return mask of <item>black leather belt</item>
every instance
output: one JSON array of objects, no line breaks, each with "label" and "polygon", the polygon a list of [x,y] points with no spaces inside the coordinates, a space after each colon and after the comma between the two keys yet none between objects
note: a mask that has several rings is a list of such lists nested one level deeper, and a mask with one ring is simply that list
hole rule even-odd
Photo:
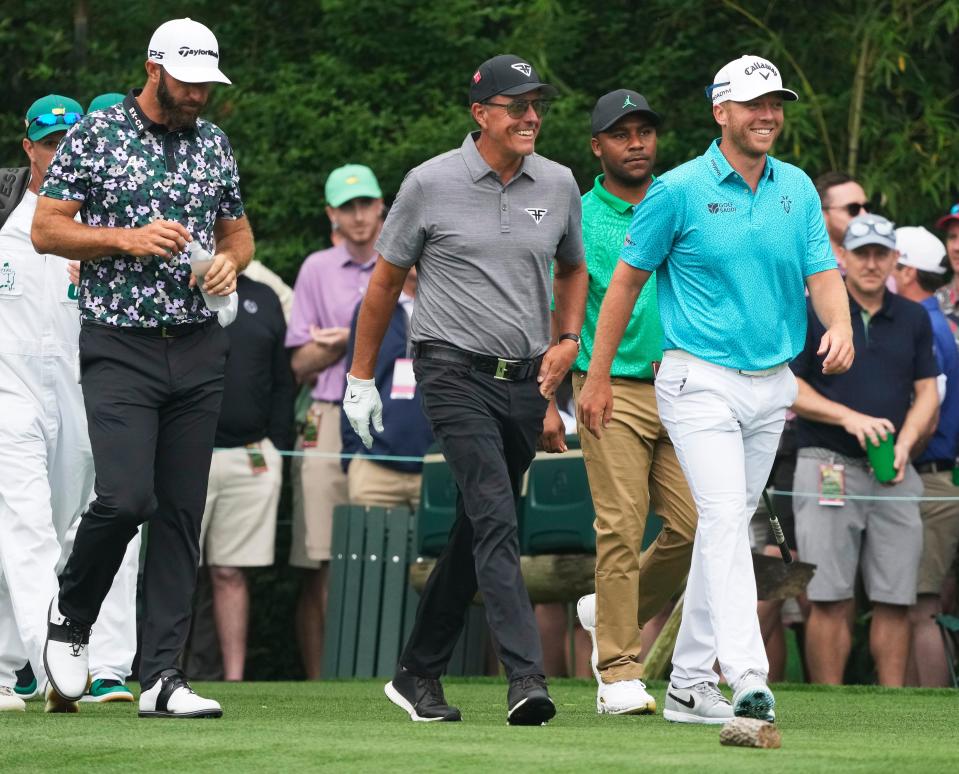
[{"label": "black leather belt", "polygon": [[508,381],[524,381],[535,377],[539,372],[542,356],[534,359],[518,360],[508,359],[466,351],[449,345],[429,342],[422,342],[414,345],[414,357],[419,358],[437,360],[468,366],[481,373],[491,375],[495,378]]},{"label": "black leather belt", "polygon": [[218,317],[214,316],[205,320],[192,323],[152,327],[116,326],[94,320],[83,320],[81,325],[88,325],[120,332],[156,338],[172,338],[181,337],[196,332],[217,321]]},{"label": "black leather belt", "polygon": [[955,468],[955,462],[950,460],[933,460],[920,463],[913,463],[916,470],[919,474],[927,473],[950,472]]}]

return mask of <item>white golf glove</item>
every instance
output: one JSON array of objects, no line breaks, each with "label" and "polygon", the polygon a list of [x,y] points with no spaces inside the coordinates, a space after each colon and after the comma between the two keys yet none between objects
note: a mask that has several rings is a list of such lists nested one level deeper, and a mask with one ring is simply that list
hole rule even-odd
[{"label": "white golf glove", "polygon": [[382,411],[382,402],[375,385],[374,379],[358,379],[347,373],[347,386],[343,401],[344,411],[353,429],[357,434],[367,449],[371,448],[373,440],[370,430],[370,421],[377,432],[383,432]]}]

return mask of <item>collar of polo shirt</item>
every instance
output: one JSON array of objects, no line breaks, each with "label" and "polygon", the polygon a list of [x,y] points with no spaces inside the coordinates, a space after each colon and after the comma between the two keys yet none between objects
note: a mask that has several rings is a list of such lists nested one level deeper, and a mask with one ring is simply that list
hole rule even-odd
[{"label": "collar of polo shirt", "polygon": [[[706,154],[709,168],[714,172],[720,181],[726,180],[730,175],[735,174],[741,177],[737,171],[732,167],[720,149],[721,142],[721,138],[716,138],[710,146]],[[767,154],[761,179],[775,179],[775,160]]]},{"label": "collar of polo shirt", "polygon": [[[170,131],[165,125],[155,122],[144,113],[136,98],[142,93],[142,89],[132,89],[123,100],[124,112],[129,122],[141,136],[146,131],[162,134]],[[187,128],[182,128],[179,132],[195,131],[195,126]]]},{"label": "collar of polo shirt", "polygon": [[[488,175],[496,175],[495,171],[485,161],[477,149],[475,144],[481,133],[477,130],[468,134],[461,147],[464,159],[474,183]],[[520,168],[511,180],[510,183],[521,175],[525,175],[535,182],[536,176],[536,153],[523,157]]]}]

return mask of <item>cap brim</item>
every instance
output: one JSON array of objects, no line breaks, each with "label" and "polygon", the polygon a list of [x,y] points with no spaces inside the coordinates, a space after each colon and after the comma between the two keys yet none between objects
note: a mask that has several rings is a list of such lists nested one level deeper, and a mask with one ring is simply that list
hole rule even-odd
[{"label": "cap brim", "polygon": [[179,81],[186,83],[220,83],[232,85],[232,81],[217,68],[203,67],[187,67],[176,65],[170,66],[164,64],[164,69],[174,78]]},{"label": "cap brim", "polygon": [[27,138],[32,141],[38,141],[47,137],[52,134],[59,132],[65,134],[70,126],[60,123],[47,127],[43,127],[35,125],[31,125],[30,129],[27,133]]},{"label": "cap brim", "polygon": [[609,129],[625,116],[638,113],[650,117],[656,127],[661,123],[662,119],[659,114],[652,110],[640,108],[636,108],[632,110],[622,112],[609,120],[606,124],[600,127],[593,127],[592,130],[594,136]]},{"label": "cap brim", "polygon": [[769,94],[777,94],[787,101],[798,101],[799,97],[797,93],[788,89],[774,89],[769,91],[765,91],[761,90],[755,93],[736,94],[732,92],[724,101],[747,102]]},{"label": "cap brim", "polygon": [[951,213],[944,216],[937,220],[935,226],[937,229],[944,230],[947,226],[949,222],[954,221],[959,221],[959,214],[953,214]]},{"label": "cap brim", "polygon": [[377,199],[382,198],[382,193],[380,190],[371,188],[359,188],[352,189],[343,196],[335,199],[328,200],[329,207],[337,208],[354,199],[363,198]]},{"label": "cap brim", "polygon": [[536,90],[541,90],[546,97],[554,97],[558,96],[558,92],[556,88],[548,84],[535,82],[531,82],[502,91],[497,93],[506,96],[518,96]]},{"label": "cap brim", "polygon": [[843,242],[843,247],[848,250],[854,250],[867,245],[874,245],[892,250],[896,250],[895,242],[885,242],[874,233],[870,233],[863,236],[854,238]]}]

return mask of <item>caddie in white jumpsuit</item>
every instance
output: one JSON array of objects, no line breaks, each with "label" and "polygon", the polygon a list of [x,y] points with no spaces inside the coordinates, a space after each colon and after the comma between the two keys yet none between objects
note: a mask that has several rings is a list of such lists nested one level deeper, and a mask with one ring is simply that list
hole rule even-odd
[{"label": "caddie in white jumpsuit", "polygon": [[[23,702],[11,693],[16,671],[29,660],[41,687],[45,684],[42,653],[46,632],[46,609],[58,586],[57,575],[70,548],[80,514],[92,498],[94,472],[81,389],[77,381],[79,318],[76,289],[69,280],[67,260],[57,256],[36,254],[29,235],[42,176],[71,115],[83,110],[75,101],[52,94],[37,101],[28,112],[27,138],[23,144],[31,163],[31,179],[24,196],[0,230],[0,506],[0,709],[23,709]],[[133,540],[91,637],[91,676],[93,680],[123,682],[131,670],[136,648],[135,601],[140,539]],[[125,687],[107,691],[101,690],[96,701],[109,694],[133,701]],[[59,703],[47,710],[75,711],[76,706]]]}]

